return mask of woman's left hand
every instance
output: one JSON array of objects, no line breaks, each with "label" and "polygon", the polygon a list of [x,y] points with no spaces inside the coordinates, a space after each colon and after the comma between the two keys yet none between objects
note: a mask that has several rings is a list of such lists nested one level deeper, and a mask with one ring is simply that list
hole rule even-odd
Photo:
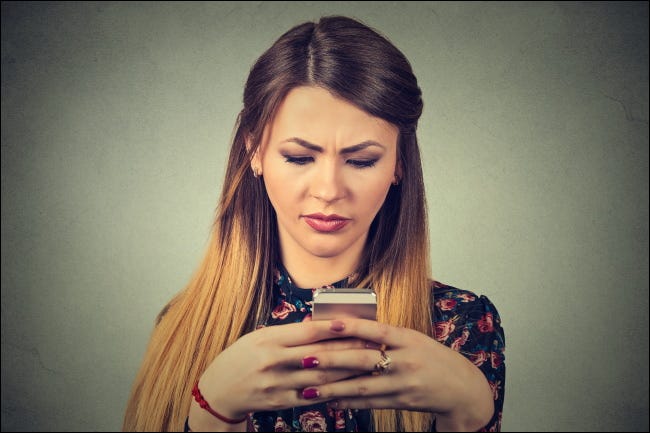
[{"label": "woman's left hand", "polygon": [[388,365],[383,370],[379,364],[382,359],[381,349],[362,349],[330,351],[312,354],[320,361],[318,368],[341,369],[368,371],[369,374],[313,387],[318,390],[318,401],[331,401],[330,405],[337,408],[352,408],[356,409],[379,408],[401,409],[432,412],[438,414],[438,423],[448,421],[449,426],[482,426],[489,422],[494,409],[492,393],[487,380],[481,371],[462,355],[422,333],[406,328],[392,326],[364,319],[343,319],[344,329],[340,332],[342,337],[354,337],[375,343],[377,347],[385,347],[384,354],[389,358]]}]

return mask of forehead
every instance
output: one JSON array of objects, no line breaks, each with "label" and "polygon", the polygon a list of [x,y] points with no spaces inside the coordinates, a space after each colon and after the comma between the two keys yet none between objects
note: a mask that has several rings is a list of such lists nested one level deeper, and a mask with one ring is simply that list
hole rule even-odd
[{"label": "forehead", "polygon": [[319,87],[308,87],[304,86],[292,89],[286,96],[280,105],[271,125],[271,140],[280,139],[285,135],[300,137],[324,145],[330,142],[340,143],[347,145],[366,140],[376,140],[387,146],[396,145],[398,130],[396,126],[380,118],[371,115],[345,100],[337,97],[327,90]]}]

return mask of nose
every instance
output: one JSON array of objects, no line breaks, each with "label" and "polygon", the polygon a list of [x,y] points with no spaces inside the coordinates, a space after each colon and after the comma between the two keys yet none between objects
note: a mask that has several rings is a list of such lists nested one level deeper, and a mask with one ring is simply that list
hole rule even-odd
[{"label": "nose", "polygon": [[334,162],[323,163],[317,170],[315,170],[314,175],[311,180],[310,191],[311,196],[327,203],[335,202],[346,196],[346,189],[345,180],[340,168]]}]

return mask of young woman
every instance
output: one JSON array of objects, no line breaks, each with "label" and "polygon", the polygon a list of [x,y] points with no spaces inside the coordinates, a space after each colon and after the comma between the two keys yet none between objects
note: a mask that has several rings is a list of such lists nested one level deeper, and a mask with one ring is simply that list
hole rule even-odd
[{"label": "young woman", "polygon": [[[356,20],[343,17],[327,17],[293,27],[257,60],[248,77],[228,163],[227,171],[208,250],[193,279],[160,313],[142,365],[133,386],[124,421],[123,430],[264,431],[362,431],[499,430],[505,381],[504,336],[496,309],[487,298],[431,280],[425,196],[416,129],[422,109],[421,93],[406,57],[385,38]],[[312,289],[323,287],[371,287],[378,295],[378,321],[359,319],[311,320]]]}]

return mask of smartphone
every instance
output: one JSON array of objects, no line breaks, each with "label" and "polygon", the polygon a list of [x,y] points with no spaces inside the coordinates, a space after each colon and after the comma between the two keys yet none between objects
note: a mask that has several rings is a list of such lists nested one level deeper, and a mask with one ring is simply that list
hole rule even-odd
[{"label": "smartphone", "polygon": [[324,288],[315,290],[313,295],[312,314],[312,320],[326,320],[342,318],[362,318],[372,320],[376,320],[377,301],[374,290],[366,288]]}]

